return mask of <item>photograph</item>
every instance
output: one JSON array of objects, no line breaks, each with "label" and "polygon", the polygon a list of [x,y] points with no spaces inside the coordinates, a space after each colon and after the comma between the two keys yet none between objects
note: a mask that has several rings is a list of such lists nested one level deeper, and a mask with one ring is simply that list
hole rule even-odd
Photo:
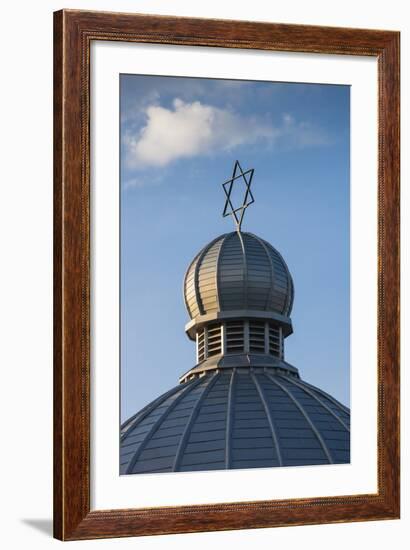
[{"label": "photograph", "polygon": [[[302,17],[299,8],[287,24],[272,12],[264,21],[214,17],[63,9],[53,13],[53,412],[53,535],[60,541],[243,530],[298,526],[351,523],[400,519],[400,31],[334,20],[331,27],[309,8],[309,17]],[[290,530],[276,530],[288,548]],[[319,531],[314,530],[310,541],[317,546]],[[350,539],[332,537],[346,547]]]},{"label": "photograph", "polygon": [[342,465],[350,462],[350,85],[221,79],[135,74],[119,74],[120,176],[120,404],[119,435],[120,475],[239,469]]},{"label": "photograph", "polygon": [[405,428],[410,426],[410,345],[406,345],[410,306],[410,197],[410,170],[409,155],[400,152],[410,139],[410,101],[410,19],[406,2],[305,2],[149,0],[77,0],[67,4],[46,0],[2,3],[2,95],[1,230],[2,394],[1,532],[4,550],[58,550],[63,542],[71,550],[277,550],[405,550],[410,548],[410,438]]}]

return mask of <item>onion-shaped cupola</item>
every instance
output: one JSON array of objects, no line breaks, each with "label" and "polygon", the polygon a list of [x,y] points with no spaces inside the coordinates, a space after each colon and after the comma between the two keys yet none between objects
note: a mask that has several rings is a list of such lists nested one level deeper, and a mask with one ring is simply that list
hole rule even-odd
[{"label": "onion-shaped cupola", "polygon": [[191,319],[206,315],[231,312],[236,316],[238,311],[255,311],[257,316],[262,314],[288,318],[292,308],[294,292],[292,279],[287,266],[281,255],[270,243],[251,233],[235,231],[218,237],[202,249],[194,259],[187,270],[184,282],[184,293],[186,306]]}]

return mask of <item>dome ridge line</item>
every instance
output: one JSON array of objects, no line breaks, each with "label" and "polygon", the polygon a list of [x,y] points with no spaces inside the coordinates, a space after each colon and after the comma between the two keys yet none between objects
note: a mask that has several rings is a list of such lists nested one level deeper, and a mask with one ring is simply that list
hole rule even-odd
[{"label": "dome ridge line", "polygon": [[236,368],[233,368],[230,380],[228,395],[227,409],[226,432],[225,441],[226,439],[225,452],[225,468],[228,469],[231,467],[231,443],[233,427],[233,411],[234,389],[236,370]]},{"label": "dome ridge line", "polygon": [[324,440],[301,403],[294,397],[292,393],[279,382],[270,374],[265,370],[265,375],[286,394],[300,411],[305,418],[309,425],[319,442],[325,454],[328,459],[330,464],[333,464],[334,462],[330,452]]},{"label": "dome ridge line", "polygon": [[[350,427],[325,403],[308,388],[304,386],[304,384],[296,382],[295,380],[289,378],[289,380],[286,378],[287,381],[299,388],[309,395],[327,410],[350,434]],[[283,378],[282,375],[278,374],[279,377]]]},{"label": "dome ridge line", "polygon": [[182,286],[184,303],[189,315],[192,316],[192,312],[189,306],[186,293],[186,288],[187,278],[191,268],[197,260],[200,254],[200,252],[194,256],[193,260],[189,263],[188,267],[185,272],[183,280],[183,284]]},{"label": "dome ridge line", "polygon": [[132,458],[126,470],[125,474],[131,474],[133,469],[139,458],[147,443],[163,422],[166,418],[173,410],[186,394],[190,392],[200,384],[204,381],[203,378],[199,378],[182,390],[176,398],[157,419],[146,434]]},{"label": "dome ridge line", "polygon": [[199,271],[203,260],[206,254],[209,250],[217,241],[226,236],[225,234],[219,236],[214,239],[204,247],[198,255],[197,261],[194,270],[194,285],[196,300],[200,314],[205,314],[205,308],[204,308],[199,287]]},{"label": "dome ridge line", "polygon": [[236,233],[232,232],[223,235],[222,242],[218,252],[216,263],[215,281],[216,287],[216,293],[218,305],[218,309],[220,310],[221,308],[221,304],[220,283],[220,275],[219,271],[221,255],[222,254],[222,250],[226,244],[227,241],[232,238],[232,236]]},{"label": "dome ridge line", "polygon": [[153,401],[144,407],[144,408],[128,419],[121,425],[121,429],[124,429],[128,424],[127,430],[121,437],[121,442],[125,440],[135,426],[137,424],[143,420],[156,406],[161,405],[169,396],[176,392],[180,391],[180,384],[179,384],[163,394]]},{"label": "dome ridge line", "polygon": [[274,289],[275,279],[273,262],[268,250],[267,246],[264,240],[260,238],[256,235],[252,233],[248,233],[251,235],[260,243],[264,250],[268,258],[269,263],[270,267],[271,283],[266,302],[265,308],[268,312],[269,308],[269,304],[272,303],[274,295]]},{"label": "dome ridge line", "polygon": [[178,471],[185,448],[193,425],[200,411],[203,402],[206,397],[219,378],[221,377],[219,371],[216,371],[206,387],[204,389],[202,393],[193,407],[189,418],[187,422],[178,444],[172,468],[172,471]]},{"label": "dome ridge line", "polygon": [[242,233],[238,228],[237,233],[242,248],[243,258],[243,296],[245,309],[249,308],[248,307],[248,266],[246,250],[244,241],[242,235]]},{"label": "dome ridge line", "polygon": [[284,268],[286,270],[289,288],[288,289],[286,301],[286,306],[285,310],[287,315],[289,315],[292,309],[294,300],[294,289],[293,280],[288,267],[281,253],[268,242],[262,239],[266,246],[271,248],[278,256],[281,260]]},{"label": "dome ridge line", "polygon": [[276,431],[275,424],[267,401],[263,390],[259,382],[256,377],[251,368],[250,371],[250,375],[254,383],[263,406],[269,425],[273,442],[276,452],[279,464],[279,466],[283,466],[283,460],[281,454],[279,442],[278,437]]},{"label": "dome ridge line", "polygon": [[323,397],[329,400],[335,405],[343,411],[341,412],[347,413],[345,414],[350,414],[348,407],[347,407],[338,401],[328,393],[321,389],[313,386],[304,380],[303,382],[305,386],[306,386],[313,390],[313,391],[318,393]]},{"label": "dome ridge line", "polygon": [[286,265],[286,269],[288,270],[290,285],[290,290],[288,300],[288,310],[290,313],[293,308],[293,305],[295,293],[293,279],[291,276],[287,266],[287,263]]}]

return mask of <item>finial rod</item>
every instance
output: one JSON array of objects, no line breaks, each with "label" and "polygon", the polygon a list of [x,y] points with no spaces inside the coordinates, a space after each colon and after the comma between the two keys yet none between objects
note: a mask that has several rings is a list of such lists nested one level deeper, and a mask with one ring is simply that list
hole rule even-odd
[{"label": "finial rod", "polygon": [[[251,184],[254,172],[254,169],[249,169],[244,172],[238,160],[236,160],[233,169],[232,178],[223,183],[222,186],[225,192],[226,200],[222,216],[225,217],[231,215],[234,221],[235,226],[238,232],[240,232],[246,208],[255,202],[254,198],[251,191]],[[232,201],[231,196],[234,184],[235,182],[237,185],[244,184],[245,186],[245,191],[243,201],[241,206],[235,208]]]}]

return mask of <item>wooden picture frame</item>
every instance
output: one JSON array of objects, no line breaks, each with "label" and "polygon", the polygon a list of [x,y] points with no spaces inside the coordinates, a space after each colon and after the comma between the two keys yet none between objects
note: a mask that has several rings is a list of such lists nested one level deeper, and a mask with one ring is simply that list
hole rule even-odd
[{"label": "wooden picture frame", "polygon": [[[399,444],[399,41],[399,32],[234,21],[197,19],[128,14],[64,10],[54,13],[54,537],[68,540],[298,525],[390,519],[398,518],[400,509]],[[378,67],[379,152],[378,165],[378,493],[370,494],[248,502],[139,509],[90,510],[90,150],[89,126],[90,116],[90,46],[93,40],[157,43],[165,44],[365,56],[377,57]]]}]

